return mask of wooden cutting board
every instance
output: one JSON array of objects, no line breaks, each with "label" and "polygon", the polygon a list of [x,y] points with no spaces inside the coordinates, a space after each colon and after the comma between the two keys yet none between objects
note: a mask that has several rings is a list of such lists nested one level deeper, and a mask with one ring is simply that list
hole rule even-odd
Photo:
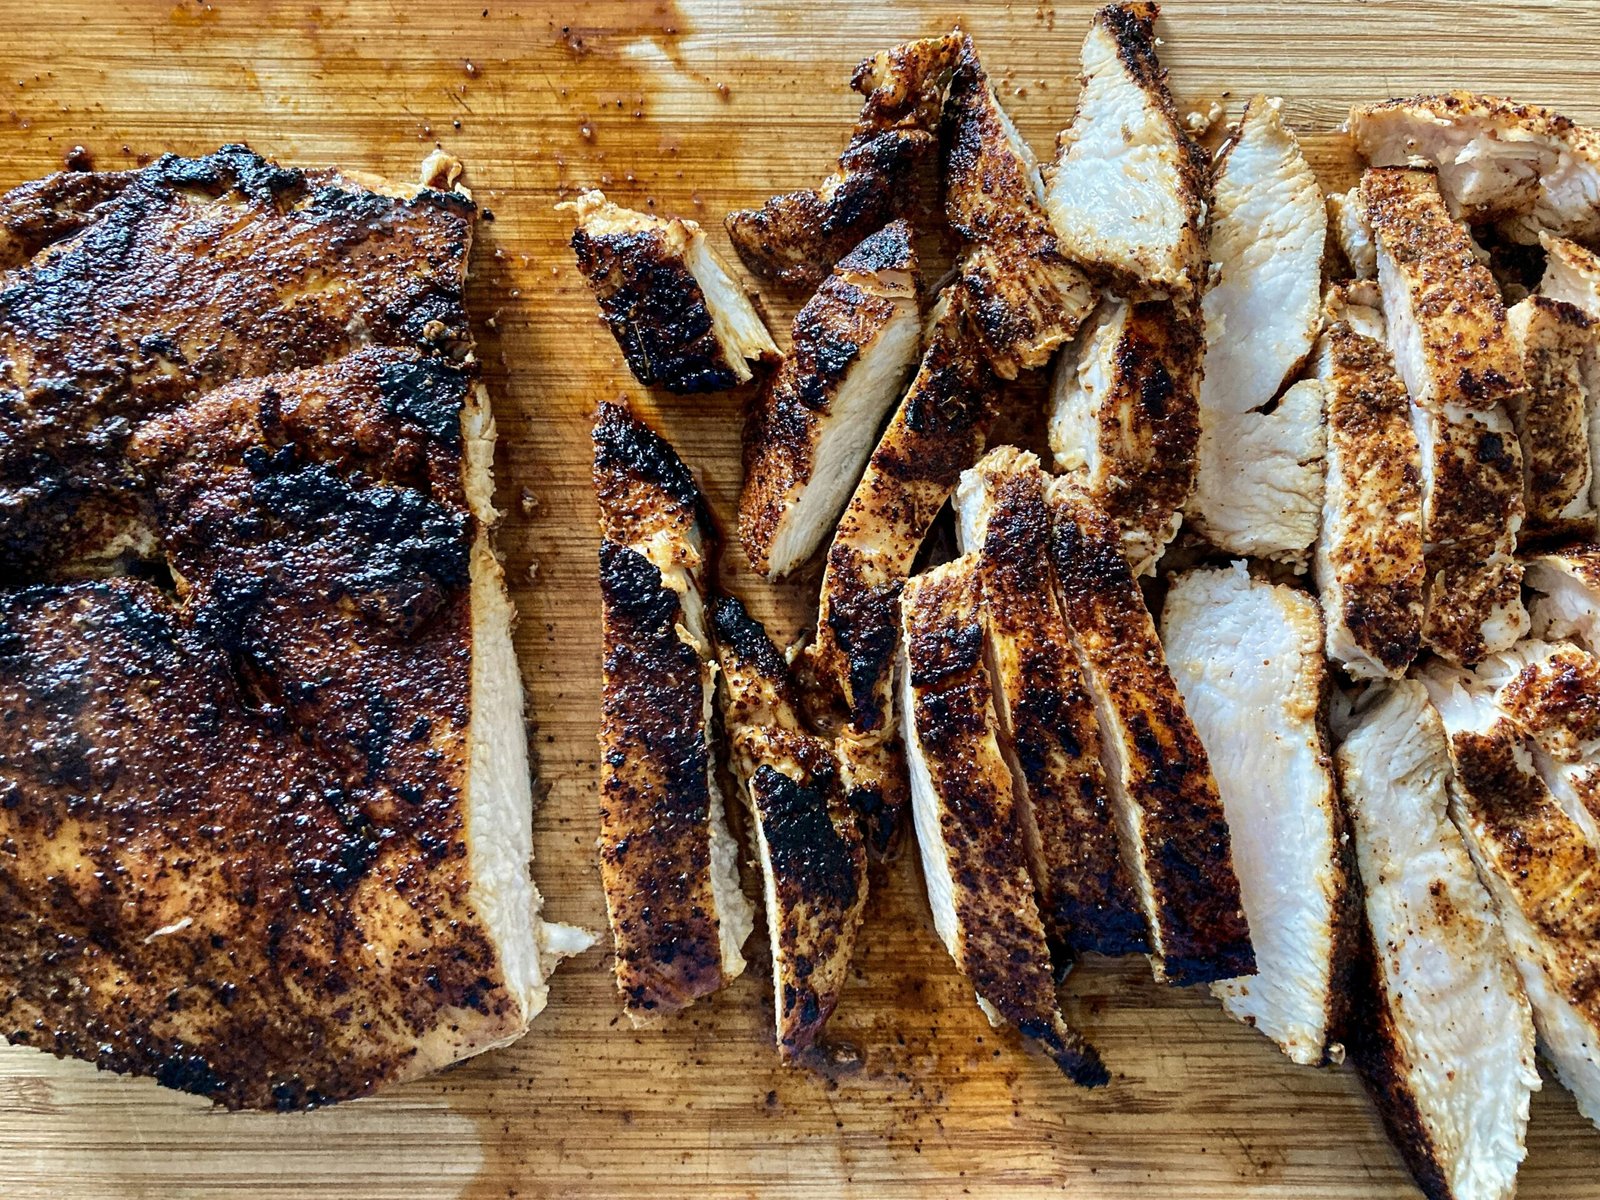
[{"label": "wooden cutting board", "polygon": [[[820,179],[842,144],[857,103],[844,86],[855,62],[881,46],[962,23],[973,35],[1014,116],[1041,153],[1070,115],[1086,4],[880,2],[844,5],[686,0],[677,3],[328,0],[318,4],[8,0],[0,56],[0,185],[56,170],[76,145],[106,170],[238,139],[288,163],[338,163],[408,177],[436,140],[468,162],[466,180],[494,216],[483,225],[471,297],[499,418],[502,543],[522,620],[517,639],[531,696],[540,787],[536,872],[555,918],[604,925],[594,854],[599,629],[587,426],[596,401],[625,391],[643,404],[701,476],[718,512],[729,514],[738,486],[739,394],[672,400],[634,387],[571,264],[555,202],[576,185],[601,183],[617,199],[718,224],[726,210]],[[19,1048],[0,1051],[0,1197],[177,1197],[247,1190],[259,1197],[829,1196],[1362,1197],[1414,1194],[1352,1071],[1294,1068],[1263,1038],[1223,1017],[1206,995],[1155,986],[1143,960],[1085,964],[1066,985],[1070,1007],[1114,1072],[1109,1089],[1083,1094],[1003,1031],[990,1031],[933,934],[911,860],[878,874],[858,967],[831,1027],[836,1050],[813,1070],[782,1070],[772,1049],[770,987],[761,968],[660,1031],[636,1033],[621,1019],[604,947],[562,968],[548,1010],[525,1041],[439,1077],[321,1113],[284,1117],[214,1113],[202,1102]],[[1165,21],[1166,59],[1181,103],[1238,107],[1255,90],[1276,93],[1331,182],[1352,167],[1336,127],[1351,101],[1455,85],[1506,92],[1600,122],[1591,76],[1600,12],[1594,3],[1294,3],[1173,3]],[[1600,1197],[1600,1137],[1554,1083],[1535,1099],[1521,1193],[1526,1199]],[[732,579],[781,638],[805,628],[816,579],[775,590],[752,584],[730,553]],[[1019,428],[1040,397],[1024,386],[1013,398]],[[792,304],[771,303],[775,330],[786,330]]]}]

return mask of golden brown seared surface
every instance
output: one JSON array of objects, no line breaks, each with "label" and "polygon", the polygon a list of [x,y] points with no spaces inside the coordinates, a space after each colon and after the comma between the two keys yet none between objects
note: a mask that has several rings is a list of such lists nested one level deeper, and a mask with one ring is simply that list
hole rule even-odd
[{"label": "golden brown seared surface", "polygon": [[1552,647],[1548,655],[1528,662],[1496,695],[1496,704],[1519,730],[1559,762],[1582,763],[1591,747],[1600,742],[1600,660],[1586,650],[1568,644]]},{"label": "golden brown seared surface", "polygon": [[1109,298],[1057,363],[1053,384],[1050,442],[1057,467],[1074,478],[1123,530],[1124,551],[1139,574],[1148,574],[1181,523],[1181,512],[1196,486],[1201,429],[1198,396],[1204,344],[1199,309],[1170,301],[1129,302]]},{"label": "golden brown seared surface", "polygon": [[945,112],[945,215],[951,227],[969,242],[959,274],[985,354],[998,376],[1013,380],[1020,369],[1043,367],[1057,347],[1072,337],[1094,306],[1095,292],[1084,272],[1061,255],[1053,228],[1042,206],[1043,190],[1034,156],[1001,106],[970,39],[964,37],[952,77]]},{"label": "golden brown seared surface", "polygon": [[1578,306],[1536,294],[1517,303],[1507,315],[1510,331],[1521,352],[1525,387],[1514,395],[1510,408],[1521,449],[1526,518],[1519,540],[1592,538],[1596,531],[1596,511],[1591,499],[1593,480],[1588,424],[1589,397],[1584,376],[1584,359],[1597,353],[1594,323]]},{"label": "golden brown seared surface", "polygon": [[1120,549],[1116,524],[1068,480],[1058,480],[1046,493],[1052,520],[1051,555],[1064,615],[1096,709],[1107,757],[1107,772],[1125,848],[1149,929],[1158,974],[1172,984],[1204,983],[1253,973],[1254,958],[1233,864],[1228,826],[1207,754],[1179,696],[1141,592]]},{"label": "golden brown seared surface", "polygon": [[129,517],[131,482],[122,451],[138,422],[177,405],[196,392],[234,379],[329,361],[366,342],[464,352],[470,338],[461,294],[473,216],[470,200],[425,188],[408,197],[381,194],[334,171],[279,168],[242,147],[229,146],[204,159],[163,157],[128,180],[113,181],[118,196],[70,219],[83,226],[4,278],[0,294],[0,556],[8,573],[68,560],[108,540]]},{"label": "golden brown seared surface", "polygon": [[[1144,920],[1120,844],[1100,751],[1100,730],[1055,593],[1049,552],[1050,520],[1043,493],[1045,477],[1034,456],[1002,446],[989,454],[962,481],[962,491],[981,489],[971,502],[982,510],[979,564],[987,661],[994,693],[1001,743],[1011,769],[1018,809],[1045,928],[1054,945],[1070,952],[1118,955],[1149,950]],[[964,524],[968,506],[964,496],[958,500]]]},{"label": "golden brown seared surface", "polygon": [[1400,676],[1420,651],[1424,562],[1421,523],[1421,464],[1406,392],[1383,345],[1340,320],[1328,327],[1319,346],[1318,373],[1324,384],[1327,422],[1328,458],[1324,513],[1314,568],[1328,629],[1328,654],[1358,677]]},{"label": "golden brown seared surface", "polygon": [[808,662],[825,687],[845,703],[846,725],[840,750],[852,802],[866,818],[870,845],[881,851],[888,847],[899,824],[905,794],[897,767],[891,775],[873,769],[885,765],[876,748],[895,737],[892,670],[898,641],[900,591],[928,531],[961,475],[983,452],[999,399],[999,385],[984,359],[963,291],[956,287],[940,298],[920,368],[880,440],[834,533],[823,576],[816,638]]},{"label": "golden brown seared surface", "polygon": [[620,404],[602,404],[594,431],[596,491],[601,511],[600,583],[602,596],[601,871],[616,952],[617,979],[629,1017],[639,1024],[673,1012],[724,985],[734,964],[725,952],[723,923],[737,920],[714,884],[721,799],[713,791],[709,722],[713,674],[703,636],[701,571],[710,538],[709,518],[695,481],[670,446]]},{"label": "golden brown seared surface", "polygon": [[860,828],[845,798],[831,744],[806,732],[800,725],[786,663],[765,632],[736,599],[724,596],[715,604],[713,623],[724,682],[724,721],[734,767],[747,793],[756,824],[772,946],[778,1045],[785,1061],[811,1047],[835,1006],[845,983],[867,896],[867,860]]},{"label": "golden brown seared surface", "polygon": [[21,266],[48,245],[73,234],[97,218],[98,207],[117,198],[140,175],[133,171],[103,172],[66,171],[24,183],[0,196],[0,269],[10,270]]},{"label": "golden brown seared surface", "polygon": [[468,569],[477,526],[463,493],[461,415],[470,378],[442,361],[374,347],[327,367],[234,384],[146,426],[131,445],[130,467],[153,480],[150,504],[179,593],[136,578],[32,586],[0,595],[0,846],[0,1025],[9,1039],[154,1078],[233,1107],[298,1108],[348,1098],[441,1061],[438,1042],[479,1046],[515,1035],[524,1022],[489,933],[472,906],[465,818],[473,641]]},{"label": "golden brown seared surface", "polygon": [[[743,442],[745,478],[739,501],[739,533],[748,558],[756,571],[773,576],[794,569],[824,535],[838,510],[822,494],[845,490],[869,452],[884,412],[894,401],[904,377],[897,360],[915,358],[914,337],[903,323],[914,320],[921,292],[909,225],[897,220],[866,239],[841,261],[794,318],[790,351],[746,412]],[[853,471],[846,462],[828,461],[822,450],[845,454],[861,449]]]},{"label": "golden brown seared surface", "polygon": [[907,583],[902,628],[908,668],[903,691],[918,837],[936,929],[984,1005],[1034,1040],[1076,1084],[1093,1087],[1107,1084],[1109,1076],[1096,1051],[1065,1020],[1056,995],[1049,952],[1027,866],[1007,767],[996,740],[994,705],[984,663],[980,613],[981,591],[975,555],[968,555]]},{"label": "golden brown seared surface", "polygon": [[898,45],[860,63],[851,79],[852,87],[866,97],[847,148],[839,158],[837,171],[819,187],[773,197],[758,209],[731,212],[724,222],[736,250],[753,274],[798,288],[816,287],[835,264],[860,241],[895,218],[916,216],[923,168],[933,157],[947,74],[962,42],[953,34]]}]

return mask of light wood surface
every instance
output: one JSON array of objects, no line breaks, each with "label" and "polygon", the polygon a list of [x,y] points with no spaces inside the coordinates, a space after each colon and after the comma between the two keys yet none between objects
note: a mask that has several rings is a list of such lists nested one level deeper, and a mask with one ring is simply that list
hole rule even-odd
[{"label": "light wood surface", "polygon": [[[604,915],[594,860],[598,631],[587,425],[596,400],[625,391],[645,405],[698,472],[720,514],[733,509],[741,394],[674,400],[640,394],[573,271],[554,203],[573,185],[602,182],[616,199],[704,220],[720,243],[723,212],[822,177],[857,106],[844,85],[856,60],[891,42],[938,31],[960,15],[1026,135],[1043,154],[1072,111],[1075,55],[1090,5],[1006,3],[679,3],[326,0],[321,4],[7,0],[0,54],[0,184],[51,171],[79,143],[106,169],[169,149],[197,153],[236,139],[289,163],[336,162],[407,177],[436,139],[468,162],[466,180],[495,217],[483,226],[471,299],[500,420],[503,544],[522,620],[517,639],[531,693],[540,786],[536,872],[554,917],[600,927]],[[1295,1068],[1261,1037],[1225,1019],[1205,994],[1156,987],[1143,961],[1087,964],[1067,984],[1070,1006],[1114,1072],[1110,1088],[1088,1095],[984,1021],[933,934],[911,860],[878,874],[856,975],[832,1024],[835,1056],[814,1071],[780,1069],[770,1044],[771,1002],[763,969],[659,1031],[635,1033],[622,1022],[604,948],[566,965],[530,1037],[442,1076],[325,1112],[289,1117],[219,1114],[198,1101],[21,1049],[0,1050],[0,1197],[187,1197],[246,1190],[260,1197],[959,1196],[1356,1198],[1415,1194],[1351,1071]],[[1503,91],[1600,121],[1592,80],[1600,5],[1410,0],[1406,3],[1175,3],[1165,17],[1165,57],[1181,102],[1225,99],[1234,114],[1252,91],[1276,92],[1331,180],[1350,166],[1336,127],[1350,101],[1451,85]],[[1600,1197],[1600,1138],[1553,1083],[1534,1100],[1524,1200]],[[782,638],[807,624],[815,579],[778,591],[751,586],[729,556],[734,580]],[[1038,389],[1014,392],[1018,425],[1038,403]],[[772,302],[775,330],[786,330],[792,304]]]}]

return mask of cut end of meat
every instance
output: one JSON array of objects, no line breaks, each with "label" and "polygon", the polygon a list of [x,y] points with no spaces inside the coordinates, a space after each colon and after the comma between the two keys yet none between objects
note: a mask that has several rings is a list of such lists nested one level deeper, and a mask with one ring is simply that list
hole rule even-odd
[{"label": "cut end of meat", "polygon": [[1542,295],[1532,295],[1511,307],[1507,326],[1521,354],[1525,386],[1513,395],[1510,412],[1521,448],[1525,518],[1520,541],[1592,539],[1596,534],[1596,484],[1592,461],[1590,413],[1600,396],[1591,396],[1590,385],[1600,383],[1595,361],[1600,352],[1592,321],[1580,307]]},{"label": "cut end of meat", "polygon": [[1535,596],[1531,612],[1531,623],[1533,635],[1548,640],[1573,638],[1592,652],[1600,652],[1600,545],[1586,544],[1538,555],[1528,560],[1525,581]]}]

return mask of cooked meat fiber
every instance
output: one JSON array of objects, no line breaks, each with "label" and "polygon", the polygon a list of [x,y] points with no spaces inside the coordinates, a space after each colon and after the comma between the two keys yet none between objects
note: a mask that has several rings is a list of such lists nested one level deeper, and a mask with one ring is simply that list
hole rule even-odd
[{"label": "cooked meat fiber", "polygon": [[1531,613],[1532,631],[1536,637],[1552,640],[1569,638],[1577,640],[1592,652],[1600,653],[1600,545],[1583,544],[1533,556],[1527,560],[1526,583],[1535,595]]},{"label": "cooked meat fiber", "polygon": [[1010,768],[1016,809],[1046,931],[1059,960],[1075,953],[1127,954],[1149,951],[1144,919],[1120,845],[1100,748],[1100,732],[1052,583],[1049,513],[1043,498],[1047,478],[1034,454],[1000,446],[964,474],[954,497],[961,549],[978,554],[986,662],[993,691],[1001,749]]},{"label": "cooked meat fiber", "polygon": [[1293,134],[1280,120],[1281,100],[1256,95],[1250,102],[1215,163],[1210,232],[1211,280],[1202,303],[1206,334],[1205,369],[1200,391],[1202,413],[1235,414],[1257,409],[1275,399],[1309,355],[1321,325],[1321,280],[1328,219],[1320,187]]},{"label": "cooked meat fiber", "polygon": [[897,45],[859,64],[850,85],[866,97],[848,145],[838,161],[838,169],[820,186],[771,198],[759,209],[730,212],[725,222],[731,241],[748,268],[758,276],[798,288],[813,288],[825,280],[830,269],[862,240],[896,218],[916,216],[922,167],[934,158],[946,78],[963,40],[954,34]]},{"label": "cooked meat fiber", "polygon": [[1589,1120],[1600,1122],[1600,852],[1556,801],[1533,767],[1530,753],[1495,707],[1490,692],[1469,675],[1435,664],[1422,677],[1447,731],[1453,767],[1452,813],[1494,902],[1530,1001],[1542,1053]]},{"label": "cooked meat fiber", "polygon": [[1384,345],[1356,329],[1351,318],[1358,306],[1342,306],[1319,343],[1317,369],[1325,400],[1327,456],[1322,520],[1313,565],[1326,627],[1328,656],[1359,680],[1401,676],[1420,650],[1423,612],[1424,550],[1421,528],[1420,456],[1410,418],[1409,399]]},{"label": "cooked meat fiber", "polygon": [[1546,252],[1545,270],[1539,286],[1539,293],[1552,299],[1575,305],[1594,321],[1600,321],[1600,256],[1566,239],[1545,235],[1540,240]]},{"label": "cooked meat fiber", "polygon": [[1358,188],[1352,188],[1343,193],[1330,193],[1327,197],[1327,219],[1335,241],[1349,266],[1354,278],[1361,281],[1376,279],[1376,252],[1371,228],[1367,221]]},{"label": "cooked meat fiber", "polygon": [[602,404],[594,433],[594,477],[601,515],[600,579],[602,596],[601,871],[615,946],[617,982],[634,1025],[647,1024],[721,987],[745,970],[741,948],[753,925],[753,910],[738,886],[738,848],[728,830],[710,742],[715,669],[706,625],[703,575],[714,530],[694,479],[668,444],[620,404]]},{"label": "cooked meat fiber", "polygon": [[1219,550],[1286,562],[1303,572],[1317,535],[1323,507],[1326,443],[1323,384],[1305,379],[1291,387],[1270,412],[1230,412],[1202,408],[1196,487],[1186,509],[1198,530]]},{"label": "cooked meat fiber", "polygon": [[1052,381],[1049,441],[1057,468],[1070,476],[1122,529],[1123,550],[1138,576],[1148,574],[1181,525],[1183,508],[1195,488],[1201,427],[1197,398],[1202,366],[1203,343],[1198,309],[1164,300],[1134,304],[1108,296],[1079,335],[1059,356]]},{"label": "cooked meat fiber", "polygon": [[1162,613],[1162,638],[1174,680],[1207,753],[1224,806],[1234,865],[1255,952],[1255,974],[1211,984],[1227,1012],[1270,1037],[1295,1062],[1312,1065],[1343,1056],[1343,1048],[1330,1040],[1338,1031],[1348,981],[1340,977],[1350,951],[1350,905],[1344,839],[1321,710],[1328,683],[1321,622],[1315,601],[1299,590],[1252,579],[1242,561],[1229,568],[1191,571],[1172,582]]},{"label": "cooked meat fiber", "polygon": [[1175,985],[1209,982],[1252,974],[1255,961],[1232,858],[1227,820],[1209,759],[1175,685],[1142,594],[1121,551],[1117,526],[1067,479],[1057,479],[1045,494],[1052,518],[1051,559],[1063,613],[1101,731],[1101,751],[1120,836],[1148,928],[1156,976]]},{"label": "cooked meat fiber", "polygon": [[716,391],[749,381],[754,376],[747,360],[776,360],[779,356],[775,343],[747,294],[707,242],[699,225],[693,221],[659,217],[617,206],[592,189],[556,208],[576,216],[577,229],[571,240],[579,268],[599,301],[601,312],[637,380],[678,393]]},{"label": "cooked meat fiber", "polygon": [[881,854],[892,846],[906,801],[903,763],[897,750],[893,672],[898,642],[900,591],[926,536],[963,471],[981,456],[997,409],[999,384],[985,361],[964,290],[952,286],[943,293],[930,316],[926,350],[919,369],[877,445],[834,534],[824,567],[816,636],[807,657],[821,684],[843,701],[845,720],[837,745],[848,795],[865,820],[870,848]]},{"label": "cooked meat fiber", "polygon": [[1368,692],[1337,753],[1338,774],[1362,885],[1371,982],[1361,997],[1369,1007],[1354,1014],[1349,1028],[1351,1056],[1416,1180],[1430,1200],[1511,1200],[1524,1148],[1530,1093],[1538,1087],[1531,1010],[1491,901],[1447,812],[1450,765],[1444,730],[1420,682],[1388,682]]},{"label": "cooked meat fiber", "polygon": [[916,829],[930,905],[939,936],[976,991],[980,1006],[995,1026],[1006,1020],[1045,1051],[1068,1077],[1083,1087],[1103,1086],[1110,1079],[1096,1052],[1065,1020],[1057,997],[1047,943],[1026,861],[1009,772],[997,742],[995,709],[984,665],[980,606],[981,588],[976,556],[968,555],[908,581],[904,594],[900,697]]},{"label": "cooked meat fiber", "polygon": [[1507,408],[1523,385],[1520,360],[1492,274],[1475,256],[1469,234],[1446,210],[1432,170],[1402,167],[1369,169],[1362,178],[1362,198],[1377,241],[1378,268],[1391,350],[1411,398],[1422,463],[1424,540],[1427,545],[1424,641],[1449,662],[1470,663],[1510,646],[1528,627],[1520,596],[1521,569],[1513,555],[1522,517],[1522,460]]},{"label": "cooked meat fiber", "polygon": [[753,569],[773,579],[786,575],[806,561],[822,542],[854,489],[886,415],[898,396],[919,352],[921,282],[909,226],[898,220],[872,235],[842,259],[794,319],[790,351],[747,412],[744,433],[744,483],[739,506],[739,533]]},{"label": "cooked meat fiber", "polygon": [[1437,166],[1443,192],[1453,212],[1472,225],[1495,224],[1516,243],[1536,244],[1542,231],[1586,241],[1600,237],[1600,134],[1547,109],[1499,98],[1458,91],[1354,107],[1348,125],[1360,152],[1375,165],[1403,165],[1419,157]]},{"label": "cooked meat fiber", "polygon": [[748,796],[764,883],[765,907],[772,953],[777,1044],[786,1062],[811,1047],[833,1010],[846,978],[867,895],[866,857],[859,825],[845,801],[831,743],[808,734],[800,723],[787,664],[765,632],[736,599],[724,596],[714,604],[713,623],[723,681],[723,715],[733,767]]},{"label": "cooked meat fiber", "polygon": [[1095,305],[1095,291],[1083,271],[1063,257],[1043,205],[1043,186],[1034,154],[1003,109],[968,37],[964,39],[952,78],[945,113],[945,211],[949,225],[969,243],[960,266],[960,278],[971,299],[971,311],[991,367],[1004,379],[1014,379],[1020,369],[1044,367],[1056,348],[1071,338]]},{"label": "cooked meat fiber", "polygon": [[1182,128],[1157,57],[1154,25],[1159,9],[1154,3],[1111,4],[1096,13],[1081,50],[1082,85],[1072,123],[1058,137],[1057,157],[1046,178],[1046,208],[1055,227],[1062,253],[1132,297],[1195,297],[1204,284],[1205,228],[1210,169],[1206,154]]},{"label": "cooked meat fiber", "polygon": [[[1584,369],[1586,358],[1593,358],[1599,348],[1593,322],[1579,307],[1536,294],[1518,302],[1508,312],[1508,327],[1521,352],[1525,385],[1511,400],[1511,414],[1521,447],[1525,518],[1520,540],[1591,538],[1596,535],[1596,502],[1600,500],[1600,486],[1592,467],[1591,434],[1591,402]],[[1600,411],[1595,411],[1593,436],[1600,441]]]},{"label": "cooked meat fiber", "polygon": [[470,371],[408,349],[370,346],[333,364],[228,384],[143,423],[124,444],[127,468],[148,483],[146,517],[177,593],[137,578],[41,582],[0,592],[1,773],[8,793],[0,817],[0,1030],[10,1040],[195,1093],[229,1108],[302,1109],[351,1098],[516,1039],[545,1004],[549,971],[586,938],[540,919],[541,899],[529,876],[532,807],[520,682],[510,638],[511,607],[490,542],[494,422]]}]

